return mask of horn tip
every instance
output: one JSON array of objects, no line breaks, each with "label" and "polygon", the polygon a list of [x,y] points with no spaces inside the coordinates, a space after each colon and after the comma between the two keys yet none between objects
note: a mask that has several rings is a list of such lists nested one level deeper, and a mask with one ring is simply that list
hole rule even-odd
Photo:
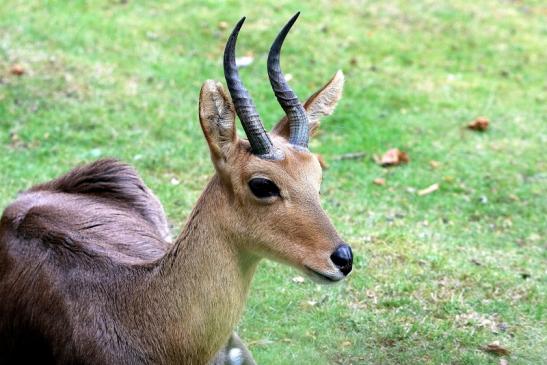
[{"label": "horn tip", "polygon": [[238,29],[240,29],[244,22],[245,22],[246,18],[246,16],[243,16],[237,23],[235,28]]},{"label": "horn tip", "polygon": [[286,29],[287,33],[289,31],[292,26],[296,21],[298,18],[300,14],[300,11],[299,11],[294,15],[292,16],[285,26],[284,30]]},{"label": "horn tip", "polygon": [[246,17],[244,16],[237,22],[230,36],[226,45],[227,48],[230,44],[232,44],[235,46],[235,44],[236,40],[239,33],[245,20],[246,20]]}]

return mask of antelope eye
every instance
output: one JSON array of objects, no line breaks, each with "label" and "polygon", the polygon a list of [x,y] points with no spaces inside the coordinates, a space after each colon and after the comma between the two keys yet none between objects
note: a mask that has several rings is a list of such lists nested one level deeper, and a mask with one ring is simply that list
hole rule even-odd
[{"label": "antelope eye", "polygon": [[254,195],[258,198],[267,198],[271,197],[280,196],[280,191],[276,184],[272,181],[268,179],[264,178],[252,178],[248,183],[250,189]]}]

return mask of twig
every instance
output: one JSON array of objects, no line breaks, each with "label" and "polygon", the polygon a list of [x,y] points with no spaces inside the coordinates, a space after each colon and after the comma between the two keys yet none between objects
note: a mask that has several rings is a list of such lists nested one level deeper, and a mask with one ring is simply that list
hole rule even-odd
[{"label": "twig", "polygon": [[333,157],[333,160],[339,161],[340,160],[352,160],[361,159],[365,157],[366,157],[367,154],[364,152],[350,152],[352,153],[348,153],[340,155]]}]

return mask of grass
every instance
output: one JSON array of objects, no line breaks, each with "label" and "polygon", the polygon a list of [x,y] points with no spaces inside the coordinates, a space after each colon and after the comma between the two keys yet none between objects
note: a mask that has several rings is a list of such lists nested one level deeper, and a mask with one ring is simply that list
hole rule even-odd
[{"label": "grass", "polygon": [[[253,53],[256,61],[241,72],[268,127],[282,114],[266,82],[265,55],[280,26],[298,9],[303,12],[284,49],[283,64],[298,95],[305,97],[323,84],[339,67],[348,76],[344,96],[335,114],[323,123],[321,135],[312,142],[313,151],[321,153],[329,164],[322,190],[324,204],[340,233],[352,245],[357,256],[353,275],[341,285],[325,287],[290,280],[299,273],[273,262],[261,263],[239,330],[260,364],[498,364],[499,358],[479,348],[496,340],[510,351],[509,364],[538,364],[546,362],[546,263],[547,165],[544,151],[547,140],[547,27],[544,19],[547,9],[541,1],[364,1],[297,3],[291,1],[261,2],[251,6],[247,2],[207,1],[186,5],[181,2],[101,1],[5,1],[0,6],[0,207],[5,207],[20,190],[59,175],[77,164],[110,155],[132,163],[161,199],[172,221],[179,227],[213,170],[197,119],[198,89],[205,79],[223,80],[220,59],[229,28],[242,14],[248,17],[238,47],[240,54]],[[410,153],[410,164],[387,170],[376,165],[370,157],[396,146]],[[491,119],[491,128],[483,134],[465,130],[461,127],[481,114]],[[361,160],[336,160],[340,154],[364,151],[368,156]],[[415,191],[439,182],[439,191],[419,197]],[[14,64],[21,64],[26,73],[18,77],[8,72]],[[384,187],[371,183],[380,176],[387,180]]]}]

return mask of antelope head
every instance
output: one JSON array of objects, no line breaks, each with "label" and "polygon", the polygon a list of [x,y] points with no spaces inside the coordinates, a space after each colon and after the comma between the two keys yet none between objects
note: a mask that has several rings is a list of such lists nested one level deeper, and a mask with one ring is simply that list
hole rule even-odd
[{"label": "antelope head", "polygon": [[[314,280],[325,283],[339,281],[350,273],[353,259],[351,248],[340,238],[320,204],[320,187],[322,179],[322,168],[317,156],[308,150],[308,139],[317,130],[321,117],[332,113],[342,93],[344,76],[339,70],[328,83],[313,95],[302,105],[286,81],[280,67],[280,51],[285,38],[298,16],[298,12],[283,28],[271,47],[267,61],[269,79],[276,98],[286,114],[277,124],[270,133],[266,132],[251,97],[241,82],[235,60],[236,39],[245,19],[238,21],[227,42],[224,55],[224,72],[231,99],[219,83],[210,80],[205,82],[201,90],[199,110],[200,121],[224,195],[228,197],[229,212],[220,223],[237,244],[237,249],[253,257],[266,257],[289,264],[301,270]],[[235,122],[236,113],[242,124],[248,140],[241,139],[237,136]]]}]

